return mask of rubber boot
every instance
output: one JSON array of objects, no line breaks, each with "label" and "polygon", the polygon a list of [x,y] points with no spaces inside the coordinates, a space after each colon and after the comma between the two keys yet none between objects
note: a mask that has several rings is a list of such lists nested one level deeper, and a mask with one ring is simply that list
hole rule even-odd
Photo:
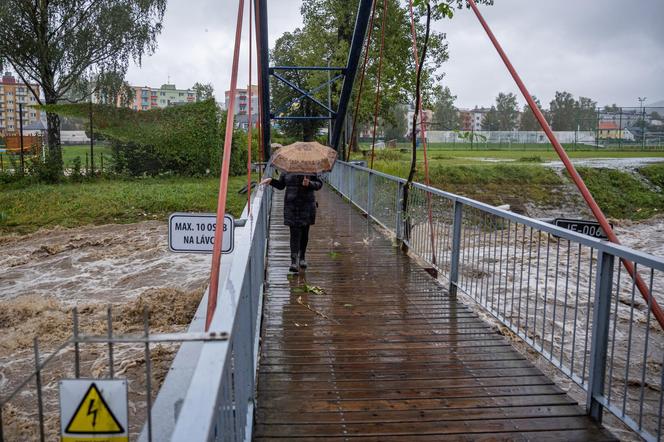
[{"label": "rubber boot", "polygon": [[299,271],[298,258],[298,254],[291,254],[291,263],[289,268],[289,272],[296,273],[300,272]]},{"label": "rubber boot", "polygon": [[303,269],[306,269],[308,265],[305,259],[305,254],[303,253],[301,253],[299,257],[299,267]]}]

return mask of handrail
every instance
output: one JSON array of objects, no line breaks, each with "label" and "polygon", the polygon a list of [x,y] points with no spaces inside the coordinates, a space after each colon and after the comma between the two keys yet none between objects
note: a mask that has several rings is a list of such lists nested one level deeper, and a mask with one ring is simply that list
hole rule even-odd
[{"label": "handrail", "polygon": [[[153,407],[152,414],[159,417],[160,427],[154,430],[173,441],[208,440],[249,440],[251,436],[255,395],[255,378],[257,363],[267,238],[272,192],[271,186],[257,188],[250,206],[246,206],[241,217],[249,219],[245,225],[236,229],[234,252],[225,258],[219,279],[218,302],[210,327],[214,330],[229,330],[229,341],[183,344],[178,353]],[[203,330],[205,323],[205,307],[208,295],[206,290],[189,332]],[[140,440],[145,440],[144,431]]]},{"label": "handrail", "polygon": [[[664,363],[661,352],[664,333],[654,320],[651,300],[644,306],[634,295],[641,288],[616,261],[621,260],[633,265],[641,280],[648,281],[648,291],[661,299],[664,289],[664,258],[594,238],[464,197],[418,183],[412,183],[406,213],[401,206],[406,180],[354,164],[338,161],[327,179],[329,184],[371,219],[394,233],[403,244],[449,281],[449,296],[463,293],[585,391],[587,399],[586,410],[591,417],[601,422],[605,409],[646,440],[660,440],[664,431],[662,411],[664,407]],[[428,198],[433,199],[434,223],[431,227],[426,215]],[[431,229],[435,229],[437,243],[435,248],[429,245]]]}]

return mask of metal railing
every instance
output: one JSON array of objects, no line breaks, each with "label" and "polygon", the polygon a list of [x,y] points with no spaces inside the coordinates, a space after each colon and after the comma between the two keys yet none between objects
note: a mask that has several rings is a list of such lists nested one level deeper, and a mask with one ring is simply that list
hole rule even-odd
[{"label": "metal railing", "polygon": [[[34,339],[34,367],[25,379],[13,386],[9,393],[0,398],[0,440],[44,440],[57,437],[57,388],[52,387],[63,377],[94,379],[129,379],[136,385],[130,393],[134,411],[130,419],[130,437],[143,441],[174,441],[209,440],[238,441],[251,439],[255,393],[255,379],[257,364],[267,239],[272,187],[256,189],[250,208],[246,206],[240,218],[247,222],[236,226],[234,252],[224,257],[220,278],[218,304],[209,332],[204,332],[205,314],[208,293],[206,292],[186,333],[150,334],[148,311],[144,311],[142,335],[114,335],[112,312],[110,306],[107,311],[105,335],[91,335],[80,332],[78,310],[73,310],[71,337],[45,355],[39,348],[39,341]],[[181,344],[153,404],[153,377],[151,346]],[[119,369],[118,352],[125,356],[129,350],[143,353],[144,369],[142,379],[128,376],[127,367]],[[14,422],[19,412],[23,422],[30,422],[21,428]],[[96,360],[105,352],[105,364]]]},{"label": "metal railing", "polygon": [[631,262],[647,284],[650,292],[660,303],[664,302],[664,259],[593,238],[421,184],[412,184],[406,211],[401,210],[406,180],[354,165],[338,161],[328,179],[329,184],[372,219],[395,234],[411,251],[427,262],[449,281],[449,294],[464,293],[493,315],[509,332],[522,340],[587,392],[587,413],[600,422],[605,409],[646,440],[662,441],[663,424],[662,420],[664,381],[664,333],[652,316],[650,306],[640,296],[634,282],[620,264],[620,260]]},{"label": "metal railing", "polygon": [[[153,347],[157,346],[157,351],[163,351],[168,346],[174,344],[212,342],[226,342],[229,338],[227,333],[219,332],[203,333],[150,333],[148,308],[143,309],[143,334],[115,334],[112,307],[106,309],[106,335],[93,335],[81,330],[77,308],[72,309],[72,335],[54,348],[42,349],[38,337],[33,338],[33,367],[25,378],[12,387],[11,391],[0,399],[0,440],[53,440],[60,435],[58,393],[57,382],[63,379],[124,379],[143,387],[134,387],[129,397],[135,410],[127,430],[133,436],[143,425],[146,436],[149,440],[159,440],[152,437],[153,425],[150,413],[153,389],[152,383],[155,373],[152,367],[152,357]],[[129,355],[139,358],[142,351],[143,369],[130,374],[127,369],[131,364],[124,364]],[[99,319],[95,317],[93,326],[99,326]]]},{"label": "metal railing", "polygon": [[[153,409],[153,415],[173,417],[173,429],[163,428],[165,439],[168,435],[172,441],[212,440],[219,441],[238,441],[251,439],[255,401],[255,377],[257,368],[266,252],[272,191],[270,185],[256,190],[250,207],[245,207],[242,218],[247,219],[245,226],[235,231],[235,248],[232,254],[224,256],[219,283],[218,302],[210,330],[229,330],[229,341],[199,344],[197,349],[182,347],[183,357],[175,361],[162,389]],[[201,316],[196,326],[202,326],[205,320]],[[202,303],[206,302],[207,293]]]}]

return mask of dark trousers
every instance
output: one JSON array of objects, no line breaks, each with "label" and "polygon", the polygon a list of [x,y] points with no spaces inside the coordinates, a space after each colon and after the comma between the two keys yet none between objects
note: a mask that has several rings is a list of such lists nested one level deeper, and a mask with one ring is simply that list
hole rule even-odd
[{"label": "dark trousers", "polygon": [[305,256],[306,250],[308,243],[310,226],[299,226],[298,227],[290,226],[290,246],[291,254],[295,255],[299,254],[299,257],[304,258]]}]

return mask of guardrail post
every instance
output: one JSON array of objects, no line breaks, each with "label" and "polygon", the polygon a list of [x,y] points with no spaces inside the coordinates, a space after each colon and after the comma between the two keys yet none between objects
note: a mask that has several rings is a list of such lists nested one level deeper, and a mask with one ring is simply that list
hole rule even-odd
[{"label": "guardrail post", "polygon": [[370,171],[368,174],[367,197],[367,206],[365,211],[367,215],[368,218],[370,218],[372,213],[373,199],[373,190],[374,180],[373,175]]},{"label": "guardrail post", "polygon": [[352,205],[353,202],[354,180],[354,175],[355,171],[353,167],[349,165],[349,180],[348,189],[349,189],[348,193],[349,201]]},{"label": "guardrail post", "polygon": [[455,201],[454,206],[454,218],[453,222],[452,245],[450,269],[450,276],[449,295],[452,297],[456,297],[459,272],[462,225],[463,205],[460,201]]},{"label": "guardrail post", "polygon": [[613,280],[614,256],[605,252],[599,252],[597,268],[595,299],[593,313],[592,336],[588,388],[586,409],[591,418],[601,423],[603,406],[595,397],[603,396],[608,343],[611,299]]},{"label": "guardrail post", "polygon": [[396,238],[401,241],[403,240],[403,217],[402,208],[403,188],[403,184],[398,181],[395,202],[395,226]]}]

